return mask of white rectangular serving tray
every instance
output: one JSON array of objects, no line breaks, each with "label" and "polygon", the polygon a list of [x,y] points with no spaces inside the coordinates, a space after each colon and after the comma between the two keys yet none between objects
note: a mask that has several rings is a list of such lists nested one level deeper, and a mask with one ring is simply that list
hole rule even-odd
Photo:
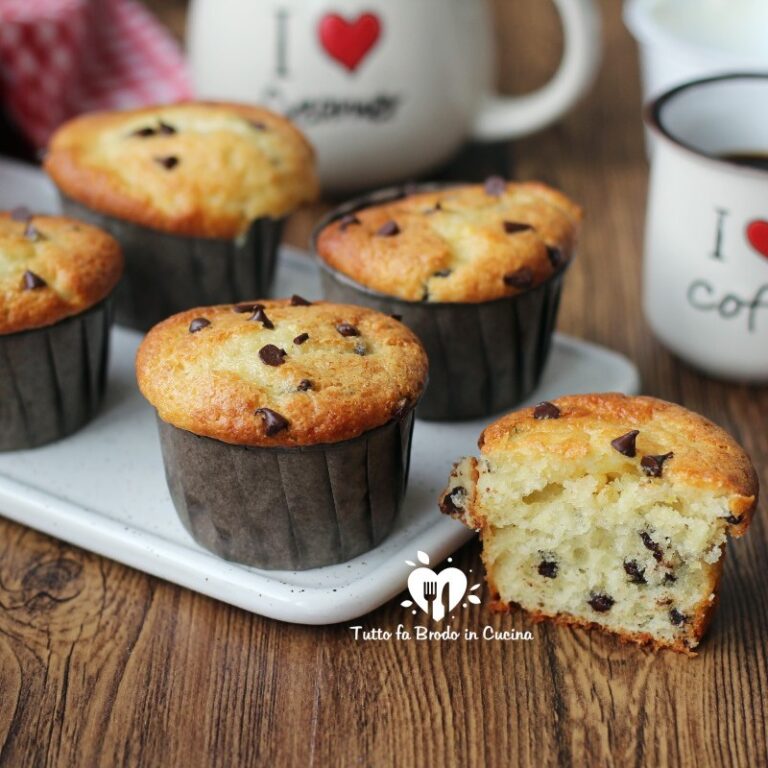
[{"label": "white rectangular serving tray", "polygon": [[[466,527],[438,513],[437,498],[457,457],[476,452],[476,440],[488,421],[455,423],[416,422],[410,480],[404,506],[391,535],[380,547],[345,564],[302,572],[266,572],[223,561],[197,545],[179,522],[166,486],[154,415],[135,385],[133,362],[141,334],[119,328],[114,330],[107,400],[96,420],[71,438],[36,450],[0,454],[0,515],[148,573],[253,612],[285,621],[307,624],[327,624],[345,621],[365,614],[398,594],[405,586],[410,569],[404,561],[413,559],[419,549],[428,553],[433,564],[441,561],[473,535]],[[611,390],[635,394],[640,386],[637,371],[624,357],[594,345],[556,334],[551,357],[541,385],[530,403],[568,393]],[[46,182],[36,170],[5,166],[0,160],[0,208],[22,204],[50,211],[54,203]],[[285,247],[281,253],[275,295],[301,294],[310,299],[321,297],[316,266],[305,256]],[[16,200],[3,200],[11,170],[14,174]]]}]

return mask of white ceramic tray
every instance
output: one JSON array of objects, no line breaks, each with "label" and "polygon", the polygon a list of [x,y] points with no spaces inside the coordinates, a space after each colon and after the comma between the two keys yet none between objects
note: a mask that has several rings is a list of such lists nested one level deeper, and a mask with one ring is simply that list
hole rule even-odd
[{"label": "white ceramic tray", "polygon": [[[98,418],[81,432],[57,444],[30,451],[0,454],[0,514],[9,518],[138,569],[256,613],[286,621],[309,624],[337,623],[365,614],[402,591],[410,571],[404,560],[414,558],[418,549],[428,553],[433,564],[441,561],[473,535],[465,527],[439,513],[435,502],[456,457],[475,452],[483,422],[452,424],[416,422],[410,482],[403,510],[393,532],[382,546],[348,563],[304,572],[265,572],[225,562],[198,547],[178,521],[166,487],[153,413],[134,384],[133,357],[141,336],[119,328],[114,333],[107,402]],[[605,390],[635,393],[640,385],[636,370],[625,358],[596,346],[558,335],[541,387],[530,402],[553,398],[561,394]],[[5,165],[0,161],[0,208],[21,204],[51,210],[54,197],[35,171],[14,168],[12,185]],[[286,248],[281,255],[276,295],[299,293],[309,298],[320,297],[319,281],[311,261]]]}]

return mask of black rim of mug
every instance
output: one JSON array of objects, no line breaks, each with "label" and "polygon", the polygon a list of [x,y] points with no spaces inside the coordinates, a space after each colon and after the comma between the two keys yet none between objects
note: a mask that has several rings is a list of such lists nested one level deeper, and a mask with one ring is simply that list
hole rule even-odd
[{"label": "black rim of mug", "polygon": [[740,164],[730,160],[705,153],[694,146],[673,135],[664,124],[662,118],[662,113],[665,106],[681,94],[692,89],[717,83],[741,80],[764,80],[768,86],[768,72],[734,72],[694,80],[683,83],[661,94],[647,103],[643,110],[643,118],[646,125],[657,137],[665,140],[699,159],[722,169],[726,169],[742,175],[764,179],[768,178],[768,171]]}]

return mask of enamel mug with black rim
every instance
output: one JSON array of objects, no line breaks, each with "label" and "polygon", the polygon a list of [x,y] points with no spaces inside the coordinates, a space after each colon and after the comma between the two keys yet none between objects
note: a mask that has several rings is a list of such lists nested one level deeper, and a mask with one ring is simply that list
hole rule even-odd
[{"label": "enamel mug with black rim", "polygon": [[651,173],[645,242],[643,303],[646,317],[657,337],[676,354],[698,368],[719,378],[751,382],[768,382],[768,131],[768,74],[736,74],[690,82],[661,95],[646,108],[646,123],[655,138]]},{"label": "enamel mug with black rim", "polygon": [[232,0],[192,0],[188,43],[194,86],[199,97],[263,104],[289,116],[306,132],[317,149],[321,177],[326,189],[339,191],[378,186],[415,177],[444,162],[468,139],[493,140],[514,138],[539,130],[563,115],[588,88],[597,69],[600,48],[599,17],[594,0],[554,0],[563,22],[564,49],[560,65],[552,80],[536,92],[518,97],[504,97],[494,92],[494,21],[486,0]]}]

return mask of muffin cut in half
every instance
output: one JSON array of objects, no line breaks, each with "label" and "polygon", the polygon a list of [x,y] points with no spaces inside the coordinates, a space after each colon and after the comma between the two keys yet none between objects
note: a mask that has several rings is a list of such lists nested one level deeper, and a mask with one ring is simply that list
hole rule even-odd
[{"label": "muffin cut in half", "polygon": [[747,455],[724,430],[684,408],[657,399],[610,394],[568,396],[509,414],[487,428],[480,438],[481,458],[465,458],[457,463],[440,503],[442,511],[480,531],[488,582],[501,610],[515,602],[538,618],[553,618],[560,623],[601,627],[631,641],[688,653],[698,645],[714,610],[728,535],[743,536],[756,506],[758,479]]}]

